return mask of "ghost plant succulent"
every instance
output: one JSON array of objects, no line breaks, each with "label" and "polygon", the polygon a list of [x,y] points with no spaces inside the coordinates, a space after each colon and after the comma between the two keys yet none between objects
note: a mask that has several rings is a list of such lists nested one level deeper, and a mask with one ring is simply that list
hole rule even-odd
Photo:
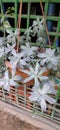
[{"label": "ghost plant succulent", "polygon": [[46,101],[50,103],[50,104],[54,104],[56,102],[54,98],[49,95],[50,94],[55,94],[56,96],[56,89],[55,91],[54,86],[51,85],[50,82],[48,82],[42,85],[44,86],[41,86],[41,84],[34,86],[31,93],[31,96],[29,97],[30,101],[37,101],[41,107],[42,110],[45,111],[46,111]]},{"label": "ghost plant succulent", "polygon": [[[4,55],[6,56],[6,60],[9,60],[10,64],[11,64],[12,74],[9,74],[8,68],[6,66],[6,70],[3,77],[0,78],[0,86],[3,86],[8,92],[10,89],[11,84],[12,86],[19,87],[19,84],[17,84],[21,81],[23,81],[23,83],[25,83],[33,79],[34,80],[34,84],[33,85],[31,94],[29,98],[30,101],[34,102],[38,102],[38,103],[43,111],[46,111],[46,101],[51,104],[54,104],[56,102],[54,98],[50,95],[56,95],[57,91],[55,89],[55,84],[54,84],[49,81],[53,80],[53,82],[57,80],[56,75],[52,76],[49,74],[52,74],[54,72],[56,73],[58,71],[58,67],[57,67],[60,62],[59,56],[60,58],[59,51],[57,54],[56,49],[48,48],[46,46],[46,36],[44,23],[44,19],[40,21],[38,17],[37,20],[34,20],[32,26],[28,29],[25,32],[22,36],[20,36],[19,40],[20,48],[18,53],[15,48],[18,40],[19,31],[17,28],[14,33],[11,29],[6,29],[7,35],[4,39],[4,37],[1,38],[0,36],[0,44],[1,42],[0,49],[0,57],[1,59]],[[23,72],[29,76],[27,78],[22,80],[22,77],[18,75],[16,77],[15,73],[16,74],[17,67],[18,69],[20,68],[22,72]],[[40,52],[39,48],[41,48],[41,47],[45,48],[44,51]],[[45,74],[48,70],[49,72],[46,76]]]},{"label": "ghost plant succulent", "polygon": [[5,87],[3,88],[9,91],[10,90],[10,86],[14,86],[19,87],[18,81],[22,80],[21,79],[21,77],[16,75],[10,77],[9,72],[10,71],[6,70],[3,78],[0,78],[0,86],[1,86]]}]

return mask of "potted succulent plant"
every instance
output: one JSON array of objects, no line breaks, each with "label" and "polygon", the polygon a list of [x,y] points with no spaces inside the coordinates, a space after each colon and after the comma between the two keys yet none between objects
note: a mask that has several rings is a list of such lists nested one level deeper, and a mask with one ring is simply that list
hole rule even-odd
[{"label": "potted succulent plant", "polygon": [[[19,90],[20,88],[20,84],[26,84],[26,87],[31,87],[31,94],[30,92],[27,96],[31,102],[38,102],[38,103],[41,107],[42,111],[46,111],[46,102],[51,103],[49,104],[53,104],[57,101],[53,97],[52,95],[56,95],[58,91],[58,90],[55,89],[56,83],[57,85],[56,81],[59,82],[58,84],[58,88],[60,86],[60,80],[57,76],[58,68],[58,66],[60,62],[60,55],[58,49],[55,49],[51,47],[47,47],[46,44],[46,36],[44,23],[44,19],[41,20],[40,21],[38,17],[37,20],[34,20],[32,26],[27,29],[23,35],[19,37],[19,48],[20,46],[18,53],[16,50],[16,46],[18,41],[19,29],[17,29],[13,32],[10,28],[6,30],[7,35],[8,36],[0,38],[1,47],[0,45],[1,53],[0,57],[4,56],[5,54],[5,62],[4,66],[5,68],[4,77],[3,75],[0,79],[0,86],[1,86],[8,91],[10,91],[11,86],[17,87]],[[22,87],[21,87],[22,90],[24,88]],[[21,92],[20,93],[21,95]],[[23,93],[22,94],[23,96]]]}]

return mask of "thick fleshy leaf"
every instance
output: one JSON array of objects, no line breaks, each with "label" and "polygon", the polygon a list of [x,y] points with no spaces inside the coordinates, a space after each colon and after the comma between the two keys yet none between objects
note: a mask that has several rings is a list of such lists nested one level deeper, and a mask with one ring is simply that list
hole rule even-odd
[{"label": "thick fleshy leaf", "polygon": [[46,68],[42,68],[38,73],[40,73],[37,75],[41,76],[43,73],[47,71]]},{"label": "thick fleshy leaf", "polygon": [[39,88],[39,86],[35,86],[35,84],[32,89],[33,92],[37,92],[37,91]]},{"label": "thick fleshy leaf", "polygon": [[25,83],[33,79],[33,75],[29,77],[24,80],[23,83]]},{"label": "thick fleshy leaf", "polygon": [[3,86],[4,84],[3,78],[2,81],[0,78],[0,86]]},{"label": "thick fleshy leaf", "polygon": [[22,45],[21,48],[23,50],[27,49],[25,48],[27,47]]},{"label": "thick fleshy leaf", "polygon": [[4,57],[4,47],[0,48],[0,59],[3,55]]},{"label": "thick fleshy leaf", "polygon": [[25,52],[21,51],[23,52],[21,52],[17,54],[19,58],[24,57],[25,56]]},{"label": "thick fleshy leaf", "polygon": [[33,21],[33,26],[36,26],[37,25],[37,21]]},{"label": "thick fleshy leaf", "polygon": [[34,85],[35,87],[39,87],[39,82],[37,77],[35,77],[34,81],[35,81]]},{"label": "thick fleshy leaf", "polygon": [[55,49],[46,48],[46,53],[52,55],[50,56],[54,55]]},{"label": "thick fleshy leaf", "polygon": [[35,51],[38,50],[38,47],[33,46],[32,49],[33,50]]},{"label": "thick fleshy leaf", "polygon": [[21,86],[12,79],[10,79],[10,85],[16,86],[18,87]]},{"label": "thick fleshy leaf", "polygon": [[9,46],[11,45],[7,44],[7,48],[5,48],[5,53],[10,53],[8,52],[12,51],[15,46],[16,45]]},{"label": "thick fleshy leaf", "polygon": [[48,78],[47,76],[41,76],[39,77],[40,81],[45,80],[49,79]]},{"label": "thick fleshy leaf", "polygon": [[37,47],[31,47],[29,44],[29,42],[27,42],[26,45],[21,47],[21,48],[23,51],[24,53],[25,51],[26,57],[28,57],[32,56],[36,53],[34,51],[38,50],[37,49]]},{"label": "thick fleshy leaf", "polygon": [[20,32],[18,28],[17,28],[14,33],[16,35],[18,35]]},{"label": "thick fleshy leaf", "polygon": [[51,88],[49,83],[45,83],[43,86],[42,91],[44,94],[48,93],[50,88]]},{"label": "thick fleshy leaf", "polygon": [[14,56],[10,56],[7,58],[11,61],[9,62],[15,62],[16,58],[12,57]]},{"label": "thick fleshy leaf", "polygon": [[52,57],[51,59],[51,63],[54,65],[57,65],[58,63],[58,59],[56,57]]},{"label": "thick fleshy leaf", "polygon": [[12,69],[15,70],[17,65],[17,62],[10,62],[11,64]]},{"label": "thick fleshy leaf", "polygon": [[19,63],[23,65],[26,65],[26,63],[24,59],[20,59]]},{"label": "thick fleshy leaf", "polygon": [[13,77],[16,73],[16,67],[14,68],[12,68],[12,75]]},{"label": "thick fleshy leaf", "polygon": [[6,72],[5,70],[5,79],[8,79],[9,75],[8,69]]},{"label": "thick fleshy leaf", "polygon": [[[41,58],[40,63],[42,66],[46,63],[47,63],[47,66],[50,70],[51,68],[56,69],[56,67],[58,63],[59,60],[58,60],[57,56],[55,56],[54,52],[55,54],[55,49],[46,48],[46,51],[43,53],[39,53],[38,56],[39,57]],[[54,64],[54,68],[53,66]]]},{"label": "thick fleshy leaf", "polygon": [[56,91],[52,85],[47,93],[56,95],[57,91],[57,89]]},{"label": "thick fleshy leaf", "polygon": [[30,73],[31,74],[35,73],[35,71],[33,67],[29,67]]},{"label": "thick fleshy leaf", "polygon": [[10,85],[7,83],[3,86],[5,90],[10,91]]},{"label": "thick fleshy leaf", "polygon": [[39,52],[38,57],[42,58],[46,58],[46,57],[45,53],[40,53]]},{"label": "thick fleshy leaf", "polygon": [[16,75],[12,78],[17,81],[18,81],[22,79],[21,76],[17,75]]},{"label": "thick fleshy leaf", "polygon": [[13,34],[12,30],[10,29],[6,29],[6,32],[9,34]]},{"label": "thick fleshy leaf", "polygon": [[13,56],[17,57],[16,56],[16,50],[14,48],[12,51]]},{"label": "thick fleshy leaf", "polygon": [[20,70],[23,72],[29,75],[30,75],[30,71],[26,70]]},{"label": "thick fleshy leaf", "polygon": [[11,28],[11,26],[9,22],[8,21],[4,21],[3,24],[4,27],[7,28]]},{"label": "thick fleshy leaf", "polygon": [[46,63],[46,59],[42,59],[40,62],[40,63],[42,66]]},{"label": "thick fleshy leaf", "polygon": [[37,101],[38,97],[38,94],[37,96],[32,94],[33,95],[29,96],[29,100],[32,101]]},{"label": "thick fleshy leaf", "polygon": [[49,81],[47,84],[46,82],[43,86],[42,92],[45,93],[54,94],[55,96],[57,91],[54,89],[53,84],[52,87]]},{"label": "thick fleshy leaf", "polygon": [[40,66],[38,62],[37,61],[35,68],[35,74],[37,74],[39,70]]},{"label": "thick fleshy leaf", "polygon": [[45,95],[45,97],[46,101],[50,103],[51,104],[55,104],[56,102],[56,100],[51,97],[47,95]]},{"label": "thick fleshy leaf", "polygon": [[41,107],[42,111],[46,111],[46,103],[44,99],[43,98],[40,102]]},{"label": "thick fleshy leaf", "polygon": [[48,63],[47,68],[49,69],[54,68],[51,63]]}]

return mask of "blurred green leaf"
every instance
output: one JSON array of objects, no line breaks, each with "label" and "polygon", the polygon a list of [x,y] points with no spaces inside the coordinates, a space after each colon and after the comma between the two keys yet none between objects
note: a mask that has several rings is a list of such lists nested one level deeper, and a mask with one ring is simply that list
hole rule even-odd
[{"label": "blurred green leaf", "polygon": [[60,87],[57,91],[56,99],[58,100],[60,95]]},{"label": "blurred green leaf", "polygon": [[57,83],[60,87],[60,79],[59,78],[55,78],[56,85]]}]

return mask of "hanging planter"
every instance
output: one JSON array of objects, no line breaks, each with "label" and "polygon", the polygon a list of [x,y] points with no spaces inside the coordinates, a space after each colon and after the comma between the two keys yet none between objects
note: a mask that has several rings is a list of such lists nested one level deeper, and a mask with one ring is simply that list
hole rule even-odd
[{"label": "hanging planter", "polygon": [[[48,111],[53,109],[47,108],[49,104],[50,104],[52,108],[54,103],[55,105],[56,101],[55,99],[57,91],[55,87],[55,82],[54,80],[56,76],[56,72],[58,71],[58,67],[57,67],[60,62],[59,57],[59,55],[57,51],[51,47],[50,42],[49,36],[48,35],[49,42],[49,46],[47,49],[46,44],[46,39],[48,31],[46,27],[46,22],[44,18],[41,20],[38,18],[33,21],[32,26],[28,28],[22,36],[20,36],[21,15],[22,13],[22,0],[20,4],[18,23],[18,30],[17,28],[14,32],[10,29],[6,29],[7,34],[6,38],[4,42],[6,44],[5,47],[4,51],[6,55],[7,59],[5,62],[6,68],[6,70],[3,77],[1,79],[0,77],[0,82],[1,88],[3,85],[4,90],[8,91],[10,99],[16,103],[14,104],[19,104],[19,103],[28,107],[32,105],[30,104],[36,103],[39,105],[41,110],[45,112],[48,109]],[[34,44],[32,44],[32,37],[34,40]],[[22,102],[23,98],[25,102],[22,103]],[[52,72],[54,72],[55,75],[54,76]],[[26,103],[28,99],[28,101],[30,102]],[[25,90],[24,88],[25,85]],[[58,86],[59,88],[59,85]],[[22,100],[19,100],[20,99]],[[31,110],[31,107],[30,108]]]},{"label": "hanging planter", "polygon": [[[42,52],[38,52],[38,49],[36,52],[37,56],[35,54],[35,57],[37,57],[37,60],[35,59],[33,59],[34,64],[33,65],[31,60],[31,66],[29,65],[30,66],[26,68],[28,69],[23,68],[23,69],[20,68],[18,63],[21,62],[18,60],[22,60],[23,61],[24,59],[25,58],[21,59],[19,56],[23,54],[23,53],[16,53],[16,52],[13,48],[12,54],[13,55],[9,57],[9,60],[11,61],[7,61],[5,62],[6,66],[8,69],[11,75],[12,75],[12,71],[14,73],[13,76],[15,75],[18,76],[18,75],[22,77],[20,78],[24,79],[18,82],[22,83],[22,85],[26,84],[26,88],[27,87],[29,86],[30,87],[32,86],[31,90],[32,89],[30,92],[32,92],[32,95],[30,96],[30,94],[25,96],[28,97],[30,101],[37,101],[38,103],[37,97],[36,99],[33,97],[32,96],[33,94],[34,95],[35,92],[33,92],[36,91],[38,96],[40,95],[39,93],[40,91],[44,92],[45,91],[49,92],[51,90],[48,90],[50,88],[51,89],[50,87],[52,87],[52,86],[51,82],[49,82],[49,76],[52,69],[54,69],[53,67],[53,63],[56,68],[58,61],[58,60],[56,56],[54,54],[55,49],[54,51],[54,49],[46,48],[47,49],[43,51],[45,52],[40,53]],[[41,88],[39,87],[44,88],[46,89],[45,87],[43,87],[46,82],[48,83],[49,86],[49,87],[48,89],[48,85],[47,87],[47,90],[42,89],[43,90],[39,90],[39,92],[37,92],[38,88],[40,89]],[[54,104],[55,101],[56,100],[51,97],[52,102],[51,103],[50,98],[48,99],[49,103]],[[54,95],[56,94],[56,90],[54,88],[50,93]],[[42,107],[41,105],[41,110],[42,108],[45,112],[46,107],[46,104],[44,100],[45,106],[44,108],[44,106]],[[18,92],[20,95],[24,96],[24,92],[21,92],[20,93]],[[18,91],[20,89],[22,89],[22,91],[23,91],[23,87],[22,88],[18,87]],[[16,97],[14,97],[14,101],[16,101]],[[12,98],[13,101],[13,95],[10,95]],[[14,68],[14,66],[16,62],[16,66]],[[36,90],[32,88],[36,87]],[[22,46],[23,49],[25,46]],[[56,63],[55,65],[55,61],[57,61]],[[18,66],[16,69],[17,64]],[[28,46],[29,46],[29,45],[27,42]],[[51,84],[51,85],[49,85],[50,83]],[[31,91],[33,90],[34,90],[35,91]],[[26,55],[25,52],[24,53]],[[49,58],[48,56],[49,54]],[[15,57],[16,55],[16,59]],[[52,58],[52,62],[51,60]],[[17,63],[16,61],[17,59]],[[47,70],[46,68],[47,66]],[[31,48],[30,49],[31,51]],[[44,94],[45,96],[45,93]]]}]

